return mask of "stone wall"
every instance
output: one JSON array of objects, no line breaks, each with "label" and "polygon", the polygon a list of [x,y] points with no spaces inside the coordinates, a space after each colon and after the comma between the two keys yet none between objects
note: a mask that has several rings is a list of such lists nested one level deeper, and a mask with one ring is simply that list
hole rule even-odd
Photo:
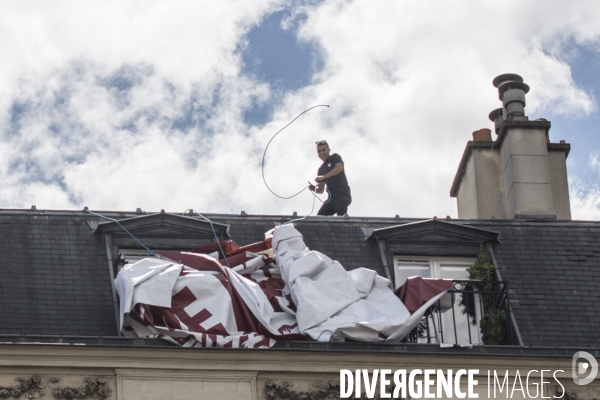
[{"label": "stone wall", "polygon": [[[479,369],[477,392],[480,398],[487,398],[487,370],[494,371],[503,378],[508,370],[508,383],[512,386],[518,371],[525,386],[527,372],[533,370],[539,371],[530,375],[529,387],[533,395],[540,370],[563,370],[555,375],[566,389],[565,399],[587,399],[600,398],[600,385],[597,379],[588,386],[576,386],[571,378],[571,357],[553,357],[505,356],[478,354],[413,354],[398,352],[303,351],[289,350],[184,349],[178,348],[106,347],[20,344],[16,345],[0,345],[0,398],[80,399],[161,400],[205,399],[210,400],[267,400],[286,399],[319,400],[339,398],[340,369],[368,369],[405,369],[409,371],[416,369]],[[550,372],[545,374],[545,396],[561,395],[562,391]],[[511,398],[529,398],[516,389]],[[497,394],[497,398],[506,398],[505,394]]]}]

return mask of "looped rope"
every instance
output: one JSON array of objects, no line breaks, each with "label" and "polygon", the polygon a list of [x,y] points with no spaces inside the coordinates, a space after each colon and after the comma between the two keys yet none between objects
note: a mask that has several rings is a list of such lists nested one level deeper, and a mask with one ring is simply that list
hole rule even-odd
[{"label": "looped rope", "polygon": [[283,199],[290,199],[298,195],[308,188],[305,187],[297,193],[287,197],[279,195],[272,190],[267,183],[265,178],[264,171],[264,166],[266,153],[268,148],[270,144],[276,136],[290,125],[295,121],[301,116],[311,110],[318,107],[329,107],[329,105],[316,105],[304,111],[297,116],[291,121],[272,136],[265,148],[262,159],[261,167],[262,171],[262,177],[265,184],[269,191],[277,197]]},{"label": "looped rope", "polygon": [[218,238],[212,222],[211,220],[196,211],[197,210],[191,209],[186,209],[182,214],[183,217],[187,211],[191,211],[194,212],[200,217],[207,221],[210,225],[217,244],[223,256],[228,268],[231,268],[226,255],[224,251],[221,246],[219,238]]}]

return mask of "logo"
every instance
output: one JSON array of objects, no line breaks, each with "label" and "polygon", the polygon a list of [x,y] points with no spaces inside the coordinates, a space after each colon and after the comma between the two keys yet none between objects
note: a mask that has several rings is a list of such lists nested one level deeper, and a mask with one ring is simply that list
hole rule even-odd
[{"label": "logo", "polygon": [[[596,377],[598,373],[598,364],[596,360],[592,355],[588,353],[583,351],[579,351],[573,355],[572,362],[572,377],[575,384],[580,385],[586,385],[592,382]],[[584,378],[580,378],[579,376],[586,374],[586,373],[590,373]],[[581,360],[585,358],[585,361]]]}]

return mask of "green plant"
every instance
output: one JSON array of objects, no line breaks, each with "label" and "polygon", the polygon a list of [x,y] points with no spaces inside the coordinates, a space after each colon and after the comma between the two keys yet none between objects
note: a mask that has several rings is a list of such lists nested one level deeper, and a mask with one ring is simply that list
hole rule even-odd
[{"label": "green plant", "polygon": [[506,341],[506,319],[504,310],[493,308],[487,310],[484,316],[480,322],[480,327],[482,334],[483,343],[493,345],[504,344]]},{"label": "green plant", "polygon": [[484,292],[481,296],[482,298],[484,317],[479,321],[479,327],[482,334],[483,344],[492,345],[505,344],[507,335],[506,328],[506,316],[504,310],[496,308],[496,299],[494,293],[495,269],[482,243],[473,266],[467,269],[469,280],[477,280],[481,282],[470,282],[465,285],[464,291],[460,303],[463,307],[463,313],[468,315],[472,324],[477,324],[476,314],[475,291]]}]

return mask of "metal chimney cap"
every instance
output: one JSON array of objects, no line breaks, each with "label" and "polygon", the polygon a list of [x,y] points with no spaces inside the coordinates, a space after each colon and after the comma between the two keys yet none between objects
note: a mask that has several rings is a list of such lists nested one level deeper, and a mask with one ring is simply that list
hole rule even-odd
[{"label": "metal chimney cap", "polygon": [[519,82],[514,81],[510,82],[506,82],[501,84],[498,88],[499,96],[499,98],[502,102],[502,98],[504,94],[504,93],[510,89],[519,89],[524,91],[524,93],[528,93],[530,89],[530,87],[526,84],[522,82]]},{"label": "metal chimney cap", "polygon": [[503,111],[503,108],[498,108],[492,111],[491,111],[488,117],[490,121],[495,122],[496,118],[502,115]]},{"label": "metal chimney cap", "polygon": [[492,82],[495,87],[499,87],[502,83],[507,82],[521,82],[521,84],[524,80],[520,75],[512,73],[507,73],[498,76],[494,78],[493,82]]}]

